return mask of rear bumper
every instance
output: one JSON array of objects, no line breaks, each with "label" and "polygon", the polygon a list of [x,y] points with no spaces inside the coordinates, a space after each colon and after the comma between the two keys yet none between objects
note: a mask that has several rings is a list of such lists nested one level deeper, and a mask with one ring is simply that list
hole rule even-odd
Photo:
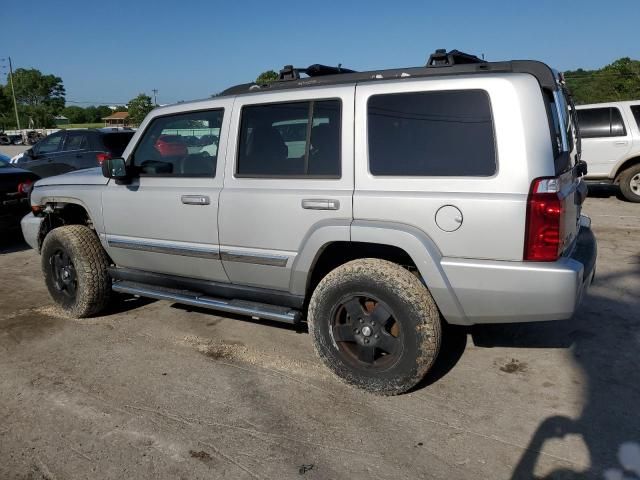
[{"label": "rear bumper", "polygon": [[39,240],[40,231],[43,218],[34,216],[32,212],[23,217],[20,223],[23,235],[26,242],[29,246],[37,251],[40,249]]},{"label": "rear bumper", "polygon": [[579,231],[575,247],[570,255],[550,263],[489,261],[443,258],[442,265],[451,286],[465,314],[465,319],[454,319],[451,323],[467,324],[500,323],[508,323],[567,319],[571,317],[580,303],[594,277],[597,252],[597,243],[593,233],[585,221]]}]

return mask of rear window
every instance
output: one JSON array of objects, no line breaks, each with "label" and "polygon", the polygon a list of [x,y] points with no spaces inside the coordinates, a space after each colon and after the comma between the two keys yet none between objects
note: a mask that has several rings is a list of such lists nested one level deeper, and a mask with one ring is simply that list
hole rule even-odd
[{"label": "rear window", "polygon": [[368,129],[369,167],[372,174],[382,176],[490,176],[496,173],[496,159],[493,123],[488,93],[482,90],[462,90],[456,91],[421,92],[374,95],[368,100]]},{"label": "rear window", "polygon": [[596,138],[620,136],[626,136],[626,131],[622,117],[618,108],[612,107],[602,107],[604,108],[583,109],[577,110],[578,120],[580,128],[580,133],[582,138]]},{"label": "rear window", "polygon": [[121,156],[129,142],[133,136],[135,132],[120,132],[116,133],[111,133],[103,135],[103,142],[106,149],[115,157]]}]

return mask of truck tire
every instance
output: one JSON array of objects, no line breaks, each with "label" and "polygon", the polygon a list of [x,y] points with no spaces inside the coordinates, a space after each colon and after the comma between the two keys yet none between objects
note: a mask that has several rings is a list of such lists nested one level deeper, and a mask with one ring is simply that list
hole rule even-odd
[{"label": "truck tire", "polygon": [[620,177],[620,190],[625,199],[632,202],[640,203],[640,164],[636,164],[623,171]]},{"label": "truck tire", "polygon": [[83,318],[96,314],[105,308],[109,301],[111,293],[111,279],[108,273],[109,260],[99,240],[94,232],[86,226],[80,225],[69,225],[53,229],[45,238],[42,247],[42,267],[48,291],[55,302],[64,312],[75,318]]},{"label": "truck tire", "polygon": [[441,341],[441,321],[438,309],[429,291],[416,276],[397,264],[382,259],[369,258],[351,261],[333,270],[320,281],[311,298],[308,313],[309,329],[318,356],[340,379],[349,384],[379,395],[398,395],[417,385],[433,364],[438,353]]}]

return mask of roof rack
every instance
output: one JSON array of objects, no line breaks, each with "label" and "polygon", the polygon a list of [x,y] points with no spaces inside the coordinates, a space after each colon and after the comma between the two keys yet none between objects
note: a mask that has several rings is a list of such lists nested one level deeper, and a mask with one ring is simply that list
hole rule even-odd
[{"label": "roof rack", "polygon": [[459,51],[454,49],[448,52],[444,49],[438,49],[432,54],[431,54],[427,62],[427,67],[438,67],[464,64],[487,63],[486,61],[476,56]]},{"label": "roof rack", "polygon": [[356,71],[354,70],[343,68],[340,64],[336,67],[328,66],[320,64],[314,64],[304,68],[297,68],[287,64],[279,73],[279,81],[283,81],[300,80],[300,73],[303,73],[310,77],[314,77],[347,73],[356,73]]},{"label": "roof rack", "polygon": [[[433,53],[425,66],[366,71],[358,72],[338,66],[334,67],[317,64],[304,68],[298,68],[288,65],[280,71],[279,80],[266,84],[249,83],[233,86],[221,92],[220,96],[247,94],[269,91],[348,84],[357,84],[389,80],[402,80],[414,78],[501,73],[526,73],[535,77],[542,88],[554,91],[560,88],[557,75],[548,65],[538,61],[520,60],[489,62],[472,55],[455,50],[448,51],[441,49]],[[305,73],[308,77],[300,77],[301,73]]]}]

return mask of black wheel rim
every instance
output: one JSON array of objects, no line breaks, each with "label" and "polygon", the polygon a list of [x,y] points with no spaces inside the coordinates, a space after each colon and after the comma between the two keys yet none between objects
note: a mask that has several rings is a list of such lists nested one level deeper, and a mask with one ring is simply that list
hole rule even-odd
[{"label": "black wheel rim", "polygon": [[366,294],[357,294],[344,298],[334,310],[331,321],[331,333],[340,353],[346,361],[354,366],[362,368],[384,369],[394,364],[400,358],[403,348],[403,334],[401,326],[395,317],[393,311],[383,302]]},{"label": "black wheel rim", "polygon": [[60,249],[55,251],[51,256],[49,260],[52,274],[53,283],[56,290],[71,298],[75,298],[77,287],[77,277],[74,265],[66,251]]}]

